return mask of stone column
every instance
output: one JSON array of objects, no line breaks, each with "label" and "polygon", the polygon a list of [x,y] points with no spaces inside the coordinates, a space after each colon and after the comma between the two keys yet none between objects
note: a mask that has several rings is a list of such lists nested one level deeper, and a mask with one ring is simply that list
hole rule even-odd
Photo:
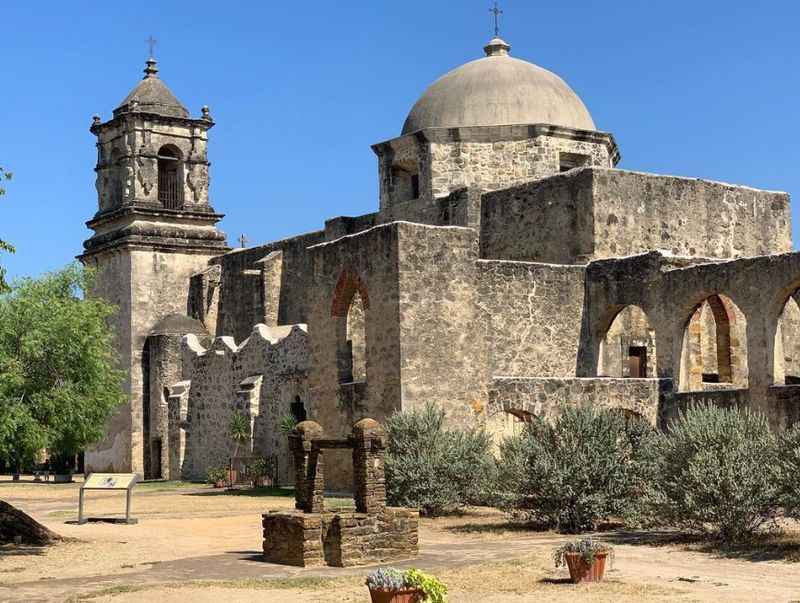
[{"label": "stone column", "polygon": [[296,425],[289,437],[289,446],[294,459],[295,472],[295,508],[308,513],[321,513],[324,506],[324,480],[322,451],[313,446],[313,440],[322,437],[323,431],[320,425],[312,421],[304,421]]},{"label": "stone column", "polygon": [[384,467],[384,450],[386,443],[386,434],[381,425],[373,419],[365,418],[355,424],[352,431],[351,441],[353,446],[354,497],[357,512],[372,514],[380,513],[386,506],[386,491]]}]

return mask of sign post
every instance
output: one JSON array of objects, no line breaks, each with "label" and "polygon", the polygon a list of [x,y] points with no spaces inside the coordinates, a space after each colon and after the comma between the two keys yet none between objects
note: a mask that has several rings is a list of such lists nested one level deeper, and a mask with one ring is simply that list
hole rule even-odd
[{"label": "sign post", "polygon": [[84,505],[85,491],[90,490],[126,490],[126,511],[124,520],[108,520],[120,523],[133,524],[138,523],[138,520],[130,516],[132,490],[138,480],[137,475],[133,474],[91,473],[80,488],[79,497],[79,509],[78,524],[81,525],[88,522],[89,518],[84,517]]}]

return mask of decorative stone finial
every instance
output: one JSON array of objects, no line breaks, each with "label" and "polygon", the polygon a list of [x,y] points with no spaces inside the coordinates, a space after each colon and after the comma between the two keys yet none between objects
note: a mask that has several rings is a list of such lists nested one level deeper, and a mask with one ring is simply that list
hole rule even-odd
[{"label": "decorative stone finial", "polygon": [[92,115],[92,126],[96,126],[100,125],[101,121],[101,117],[97,114]]},{"label": "decorative stone finial", "polygon": [[155,77],[157,77],[158,69],[156,60],[151,57],[146,61],[146,68],[144,69],[145,77],[144,79]]},{"label": "decorative stone finial", "polygon": [[504,56],[509,54],[511,46],[501,38],[495,37],[483,48],[487,56]]},{"label": "decorative stone finial", "polygon": [[213,120],[210,115],[210,111],[209,106],[206,105],[202,106],[201,111],[202,119],[209,121],[213,121]]}]

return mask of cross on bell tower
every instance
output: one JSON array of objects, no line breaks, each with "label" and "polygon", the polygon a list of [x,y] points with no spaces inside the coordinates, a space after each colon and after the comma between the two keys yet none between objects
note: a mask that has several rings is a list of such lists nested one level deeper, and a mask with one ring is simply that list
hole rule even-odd
[{"label": "cross on bell tower", "polygon": [[148,44],[149,50],[149,56],[150,58],[154,58],[154,49],[157,43],[157,40],[151,35],[145,40]]}]

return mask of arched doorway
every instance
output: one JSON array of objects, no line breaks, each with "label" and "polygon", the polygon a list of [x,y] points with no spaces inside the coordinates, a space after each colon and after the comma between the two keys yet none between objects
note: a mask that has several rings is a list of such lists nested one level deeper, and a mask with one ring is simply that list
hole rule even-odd
[{"label": "arched doorway", "polygon": [[788,297],[782,309],[777,322],[774,341],[773,382],[779,385],[800,385],[800,306],[797,301],[800,297],[800,289]]},{"label": "arched doorway", "polygon": [[181,156],[179,149],[173,145],[165,145],[159,149],[157,162],[158,166],[158,198],[160,203],[167,209],[181,209],[183,206],[183,180]]},{"label": "arched doorway", "polygon": [[645,378],[657,376],[655,334],[645,313],[638,305],[628,305],[618,312],[601,341],[598,362],[598,376],[624,378]]},{"label": "arched doorway", "polygon": [[685,326],[682,347],[679,391],[701,391],[719,389],[748,388],[746,337],[746,320],[744,315],[731,299],[721,294],[714,294],[700,302],[693,310]]}]

